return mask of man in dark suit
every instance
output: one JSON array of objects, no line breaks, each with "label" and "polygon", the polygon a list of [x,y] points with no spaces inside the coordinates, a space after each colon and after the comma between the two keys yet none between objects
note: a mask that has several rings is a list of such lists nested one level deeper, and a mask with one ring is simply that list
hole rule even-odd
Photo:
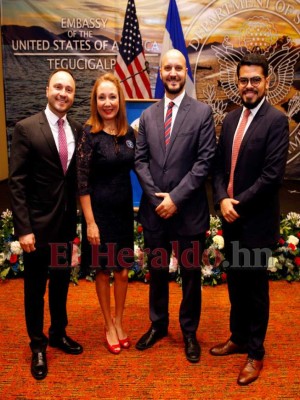
[{"label": "man in dark suit", "polygon": [[[71,253],[70,244],[76,236],[76,220],[77,214],[76,191],[75,146],[77,136],[82,126],[65,115],[74,102],[75,90],[75,79],[68,70],[55,70],[49,77],[46,93],[48,101],[46,109],[17,123],[14,132],[12,141],[9,184],[10,188],[15,231],[24,252],[24,288],[26,324],[32,352],[31,372],[35,379],[44,379],[48,373],[46,354],[48,339],[43,332],[44,316],[44,299],[47,280],[49,276],[49,306],[51,318],[51,325],[49,329],[49,345],[70,354],[79,354],[83,351],[82,346],[66,335],[67,317],[66,303],[71,269],[62,267],[67,262],[60,257],[65,255],[69,264]],[[64,126],[62,133],[58,125],[60,118]],[[58,243],[63,244],[63,248],[58,247]]]},{"label": "man in dark suit", "polygon": [[263,366],[263,358],[265,353],[264,344],[269,315],[269,294],[267,268],[268,259],[279,237],[280,210],[278,191],[284,175],[289,143],[288,121],[286,116],[267,102],[266,95],[270,80],[267,60],[263,55],[252,53],[244,56],[237,67],[238,89],[244,106],[229,113],[224,120],[217,150],[214,177],[214,203],[220,207],[223,219],[223,229],[226,256],[229,267],[227,272],[229,296],[231,304],[230,319],[231,336],[227,341],[212,348],[209,352],[215,356],[223,356],[236,353],[247,353],[248,355],[238,377],[238,384],[246,385],[257,379]]},{"label": "man in dark suit", "polygon": [[[215,134],[212,113],[209,106],[189,97],[185,92],[187,70],[184,56],[177,50],[170,50],[162,58],[160,73],[165,89],[165,98],[147,109],[141,116],[137,141],[135,166],[143,191],[138,217],[144,228],[144,239],[147,250],[150,273],[150,290],[149,294],[151,327],[136,344],[137,350],[146,350],[168,333],[169,317],[168,309],[169,293],[168,279],[169,275],[169,263],[172,247],[179,262],[183,296],[180,308],[179,320],[184,339],[186,359],[191,362],[198,362],[200,357],[200,347],[196,337],[196,332],[199,324],[201,307],[201,256],[205,238],[205,232],[209,227],[209,212],[205,186],[205,182],[210,170],[215,151]],[[172,111],[172,117],[169,121],[170,107]]]}]

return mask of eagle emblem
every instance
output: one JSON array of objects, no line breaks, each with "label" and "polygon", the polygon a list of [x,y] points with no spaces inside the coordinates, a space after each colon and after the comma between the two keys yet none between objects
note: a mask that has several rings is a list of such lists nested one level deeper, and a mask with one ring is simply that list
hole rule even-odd
[{"label": "eagle emblem", "polygon": [[279,38],[275,28],[268,18],[260,17],[254,17],[246,21],[241,32],[239,48],[234,48],[228,36],[224,37],[222,44],[218,46],[212,44],[212,48],[220,65],[220,79],[219,83],[227,96],[231,100],[240,106],[241,101],[237,86],[236,68],[238,63],[245,54],[252,52],[258,52],[265,55],[269,64],[269,69],[270,83],[267,96],[269,102],[274,105],[279,103],[284,100],[289,92],[294,80],[294,68],[300,54],[300,49],[293,45],[292,41],[286,36]]}]

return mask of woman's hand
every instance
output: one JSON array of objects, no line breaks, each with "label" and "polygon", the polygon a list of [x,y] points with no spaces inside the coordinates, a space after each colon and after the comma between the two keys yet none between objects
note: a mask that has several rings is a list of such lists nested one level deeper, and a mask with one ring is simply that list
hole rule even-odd
[{"label": "woman's hand", "polygon": [[87,224],[87,238],[90,244],[93,245],[100,245],[100,233],[97,224],[95,222]]}]

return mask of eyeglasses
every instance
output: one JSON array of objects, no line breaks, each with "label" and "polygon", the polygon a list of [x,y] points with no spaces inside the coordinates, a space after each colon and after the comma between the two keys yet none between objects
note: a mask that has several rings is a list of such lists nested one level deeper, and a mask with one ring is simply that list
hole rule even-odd
[{"label": "eyeglasses", "polygon": [[259,76],[255,76],[250,78],[244,77],[238,78],[238,81],[241,86],[247,86],[250,80],[251,85],[255,87],[259,86],[260,82],[261,84],[262,78]]},{"label": "eyeglasses", "polygon": [[259,86],[260,82],[261,84],[262,78],[259,76],[255,76],[250,78],[244,77],[238,78],[238,81],[241,86],[247,86],[250,80],[251,85],[255,87]]}]

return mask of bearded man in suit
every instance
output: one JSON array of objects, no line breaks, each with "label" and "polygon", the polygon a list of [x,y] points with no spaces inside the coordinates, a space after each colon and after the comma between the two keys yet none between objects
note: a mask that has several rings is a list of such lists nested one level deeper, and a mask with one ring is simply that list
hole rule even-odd
[{"label": "bearded man in suit", "polygon": [[[168,334],[169,316],[168,310],[169,294],[169,264],[172,248],[179,262],[182,285],[182,298],[179,319],[185,345],[185,354],[188,361],[194,363],[200,360],[200,347],[196,337],[201,311],[201,256],[205,239],[205,233],[209,226],[209,212],[205,186],[205,182],[210,170],[215,152],[215,133],[211,107],[188,96],[185,91],[187,71],[185,58],[180,51],[172,49],[164,55],[161,62],[160,73],[165,89],[165,95],[163,99],[146,109],[141,116],[137,141],[135,167],[143,192],[138,217],[143,226],[145,245],[147,249],[150,274],[150,288],[149,295],[151,327],[136,344],[137,350],[146,350]],[[156,257],[160,253],[161,257]]]},{"label": "bearded man in suit", "polygon": [[[31,372],[35,379],[44,379],[48,372],[46,350],[48,342],[51,347],[56,347],[69,354],[79,354],[83,351],[82,346],[66,335],[66,327],[68,323],[66,306],[68,289],[70,278],[70,269],[65,265],[70,265],[71,249],[67,244],[73,241],[76,235],[77,204],[76,194],[75,144],[82,125],[65,116],[75,100],[75,81],[72,72],[62,69],[51,72],[46,89],[47,104],[46,109],[17,123],[12,140],[9,183],[15,231],[24,253],[24,289],[26,325],[32,351]],[[44,319],[44,298],[48,276],[49,278],[49,305],[51,320],[49,331],[49,341],[43,331]],[[59,119],[63,126],[63,140],[60,135]],[[57,255],[66,256],[66,262],[62,262]],[[63,251],[57,244],[63,244]],[[56,256],[51,260],[51,252]]]},{"label": "bearded man in suit", "polygon": [[266,97],[270,82],[267,60],[262,54],[250,53],[243,57],[237,67],[238,88],[243,106],[230,112],[224,120],[217,150],[213,182],[214,190],[214,200],[216,207],[220,207],[223,220],[223,230],[227,262],[229,266],[227,274],[229,295],[231,305],[230,318],[231,337],[225,342],[214,346],[209,352],[215,356],[224,356],[236,353],[248,353],[247,358],[239,374],[237,382],[240,385],[248,385],[259,377],[265,352],[264,343],[269,317],[269,292],[267,268],[268,260],[279,237],[280,212],[279,203],[279,188],[284,175],[289,143],[288,119],[284,114],[268,103]]}]

